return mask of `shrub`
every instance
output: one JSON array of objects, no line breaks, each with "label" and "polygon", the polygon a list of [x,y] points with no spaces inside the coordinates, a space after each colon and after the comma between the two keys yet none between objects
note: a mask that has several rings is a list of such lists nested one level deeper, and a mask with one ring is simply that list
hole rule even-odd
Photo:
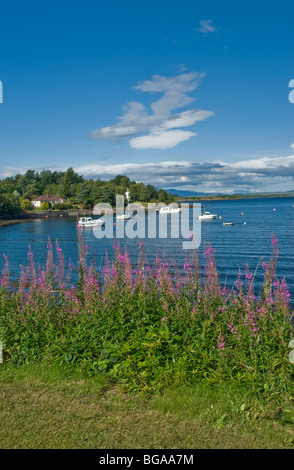
[{"label": "shrub", "polygon": [[21,203],[21,209],[24,210],[32,210],[33,208],[31,201],[27,199],[23,199]]},{"label": "shrub", "polygon": [[41,209],[45,211],[45,210],[49,210],[50,207],[49,202],[42,202],[41,205]]},{"label": "shrub", "polygon": [[0,297],[0,339],[3,343],[5,361],[17,364],[44,361],[61,364],[76,363],[90,374],[106,373],[132,391],[150,392],[170,386],[204,381],[210,384],[229,382],[245,386],[249,393],[266,400],[293,396],[294,369],[289,360],[289,342],[293,337],[292,314],[286,282],[277,278],[275,271],[278,254],[278,242],[274,237],[272,259],[264,266],[265,276],[263,289],[258,295],[254,288],[254,276],[246,267],[244,277],[240,275],[231,291],[219,284],[214,258],[214,249],[210,246],[204,249],[205,265],[204,274],[200,275],[196,253],[181,270],[156,256],[153,268],[144,260],[143,248],[141,244],[136,269],[131,265],[128,252],[115,245],[115,259],[111,263],[108,259],[100,273],[87,264],[87,248],[78,229],[80,264],[76,269],[80,280],[76,285],[70,281],[72,266],[65,272],[63,251],[57,242],[56,249],[58,263],[53,265],[53,247],[49,240],[46,267],[37,274],[31,249],[28,254],[28,267],[22,273],[17,290],[13,294],[9,289],[8,258],[2,274]]},{"label": "shrub", "polygon": [[57,210],[68,210],[72,208],[72,204],[70,203],[58,203],[54,204],[54,209]]}]

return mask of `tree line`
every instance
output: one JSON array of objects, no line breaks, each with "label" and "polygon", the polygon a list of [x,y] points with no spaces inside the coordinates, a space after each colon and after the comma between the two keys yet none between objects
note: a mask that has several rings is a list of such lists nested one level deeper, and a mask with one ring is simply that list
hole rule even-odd
[{"label": "tree line", "polygon": [[19,174],[0,180],[0,216],[11,215],[21,212],[23,210],[32,210],[33,208],[31,201],[41,195],[56,195],[66,200],[67,202],[53,206],[57,209],[82,209],[87,208],[91,209],[96,204],[102,202],[108,203],[114,206],[116,195],[124,195],[129,189],[131,200],[134,202],[138,201],[143,202],[163,202],[167,204],[174,201],[174,196],[166,191],[162,189],[157,190],[153,185],[149,184],[138,183],[130,180],[127,176],[118,175],[108,181],[104,181],[99,178],[95,179],[86,179],[81,175],[77,174],[72,168],[68,168],[65,172],[58,171],[44,170],[38,173],[34,170],[29,170],[23,175]]}]

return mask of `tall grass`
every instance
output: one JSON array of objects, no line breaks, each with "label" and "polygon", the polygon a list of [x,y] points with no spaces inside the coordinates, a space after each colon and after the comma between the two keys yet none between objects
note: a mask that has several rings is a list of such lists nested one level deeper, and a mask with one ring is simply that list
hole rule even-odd
[{"label": "tall grass", "polygon": [[[70,264],[66,270],[62,248],[56,243],[57,264],[53,264],[53,246],[49,239],[46,267],[36,269],[32,252],[29,247],[27,267],[23,268],[18,286],[12,289],[9,282],[9,266],[7,256],[1,278],[0,303],[0,339],[3,343],[4,360],[17,366],[24,363],[43,362],[53,364],[75,364],[90,375],[104,373],[134,392],[160,390],[173,385],[191,384],[202,381],[212,385],[227,382],[246,387],[253,395],[267,399],[293,396],[294,367],[289,360],[289,342],[293,337],[292,314],[289,302],[289,293],[285,280],[277,278],[278,240],[272,237],[272,256],[268,263],[263,263],[264,281],[261,292],[255,293],[254,276],[246,266],[244,276],[240,273],[232,289],[220,285],[212,246],[204,246],[205,269],[201,276],[196,252],[187,260],[181,269],[171,261],[156,257],[152,266],[145,261],[143,243],[139,243],[139,254],[136,266],[132,266],[128,251],[122,250],[118,244],[114,245],[115,256],[113,262],[107,258],[101,273],[96,271],[94,262],[88,262],[88,250],[78,230],[79,252],[79,265],[76,269]],[[74,268],[79,274],[78,283],[72,283],[70,277]]]}]

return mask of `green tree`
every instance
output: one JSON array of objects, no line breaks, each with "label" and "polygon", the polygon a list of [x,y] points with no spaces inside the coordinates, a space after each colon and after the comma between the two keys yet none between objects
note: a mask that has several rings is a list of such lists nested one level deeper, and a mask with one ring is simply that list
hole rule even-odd
[{"label": "green tree", "polygon": [[83,177],[74,172],[73,168],[69,168],[65,173],[64,175],[63,182],[63,188],[62,192],[63,196],[67,198],[72,196],[73,194],[73,190],[75,190],[75,188],[73,188],[73,185],[77,185],[78,183],[83,182]]},{"label": "green tree", "polygon": [[107,185],[105,185],[102,190],[101,192],[101,196],[100,198],[101,202],[104,202],[113,205],[115,204],[115,195],[111,188]]},{"label": "green tree", "polygon": [[168,204],[174,201],[174,196],[166,191],[162,189],[161,188],[158,192],[158,199],[160,202],[164,202],[164,203]]},{"label": "green tree", "polygon": [[20,209],[19,202],[19,198],[11,194],[1,194],[0,197],[0,216],[14,215],[14,214],[18,213]]},{"label": "green tree", "polygon": [[26,199],[23,199],[21,203],[21,209],[24,210],[29,210],[33,209],[33,207],[30,200]]},{"label": "green tree", "polygon": [[79,203],[84,203],[86,204],[90,202],[90,191],[88,187],[86,182],[79,184],[79,188],[76,195],[76,201]]},{"label": "green tree", "polygon": [[28,171],[24,174],[26,175],[21,176],[20,181],[20,183],[21,192],[24,196],[27,192],[27,187],[32,184],[37,182],[36,179],[35,171],[33,170],[26,170]]}]

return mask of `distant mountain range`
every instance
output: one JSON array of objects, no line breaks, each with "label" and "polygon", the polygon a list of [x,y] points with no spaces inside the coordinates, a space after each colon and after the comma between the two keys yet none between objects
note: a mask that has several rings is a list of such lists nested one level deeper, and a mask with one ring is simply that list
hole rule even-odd
[{"label": "distant mountain range", "polygon": [[208,195],[208,193],[201,193],[190,191],[179,190],[173,189],[167,189],[166,191],[171,194],[183,197],[188,197],[199,196]]},{"label": "distant mountain range", "polygon": [[[177,190],[172,188],[173,189],[167,189],[166,191],[176,196],[183,197],[187,197],[208,196],[224,196],[228,194],[220,193],[203,193],[198,192],[181,190]],[[256,194],[256,196],[260,195],[281,194],[285,193],[286,194],[290,193],[294,193],[294,189],[289,191],[275,191],[271,193],[272,192],[261,192],[251,193],[253,192],[240,191],[236,193],[232,193],[235,194],[246,195],[250,195],[252,196]]]}]

